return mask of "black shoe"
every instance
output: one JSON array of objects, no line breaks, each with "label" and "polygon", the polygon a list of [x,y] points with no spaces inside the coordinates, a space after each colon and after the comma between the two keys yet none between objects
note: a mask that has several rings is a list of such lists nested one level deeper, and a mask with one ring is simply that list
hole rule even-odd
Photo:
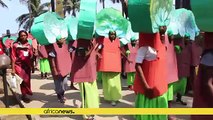
[{"label": "black shoe", "polygon": [[182,101],[181,99],[176,99],[176,102],[179,102],[183,105],[187,105],[187,103]]},{"label": "black shoe", "polygon": [[26,103],[30,103],[32,101],[24,95],[20,98]]}]

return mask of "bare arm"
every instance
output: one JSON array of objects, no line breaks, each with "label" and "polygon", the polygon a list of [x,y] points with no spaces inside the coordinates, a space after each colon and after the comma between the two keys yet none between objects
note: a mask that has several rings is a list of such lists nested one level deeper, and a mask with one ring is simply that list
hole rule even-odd
[{"label": "bare arm", "polygon": [[135,69],[136,67],[136,72],[138,72],[139,77],[141,81],[143,88],[147,89],[150,88],[147,82],[146,82],[144,74],[142,69],[141,64],[137,63],[136,62]]}]

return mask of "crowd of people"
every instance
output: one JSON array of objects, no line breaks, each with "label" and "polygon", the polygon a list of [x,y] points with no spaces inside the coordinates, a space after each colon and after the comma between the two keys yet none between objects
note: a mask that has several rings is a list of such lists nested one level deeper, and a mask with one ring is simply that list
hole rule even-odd
[{"label": "crowd of people", "polygon": [[[23,30],[19,31],[17,39],[7,49],[12,62],[11,66],[12,70],[12,76],[16,74],[24,80],[20,85],[22,95],[21,99],[28,104],[31,101],[27,95],[34,95],[31,86],[31,75],[34,71],[34,66],[38,57],[39,61],[41,75],[41,79],[48,79],[48,73],[52,73],[57,98],[60,103],[65,103],[67,99],[65,96],[66,92],[65,86],[68,79],[72,82],[70,88],[77,90],[73,83],[78,83],[82,103],[81,108],[99,108],[100,101],[98,89],[96,80],[102,80],[102,85],[104,100],[110,102],[112,106],[116,106],[122,98],[122,88],[121,81],[126,75],[128,89],[135,92],[135,108],[171,108],[171,102],[176,97],[175,101],[183,105],[188,105],[182,98],[188,91],[193,91],[193,108],[213,107],[212,101],[213,99],[213,88],[212,84],[213,76],[213,39],[213,33],[209,32],[200,32],[198,36],[195,35],[197,31],[194,19],[191,20],[194,24],[190,26],[195,26],[192,31],[186,32],[182,36],[181,33],[174,34],[168,30],[166,25],[162,25],[155,28],[157,32],[139,32],[139,38],[131,38],[129,43],[125,44],[121,42],[121,38],[118,34],[119,32],[114,29],[109,30],[107,25],[114,24],[110,28],[122,26],[124,29],[127,20],[120,19],[124,25],[115,23],[114,18],[111,19],[112,23],[104,24],[107,29],[103,30],[100,23],[96,29],[100,30],[107,31],[107,36],[102,35],[96,31],[98,35],[93,35],[92,39],[80,38],[73,40],[68,40],[60,35],[56,36],[56,43],[50,43],[47,39],[47,45],[39,45],[34,37],[31,44],[28,39],[31,34]],[[167,115],[137,115],[133,118],[137,120],[176,120],[175,116]],[[202,119],[209,120],[213,119],[211,115],[207,116],[193,115],[191,120],[198,120]],[[88,115],[83,117],[88,120],[94,119],[94,115]],[[3,43],[0,47],[0,54],[5,54]],[[189,12],[190,17],[193,18],[192,12]],[[196,40],[191,40],[193,34]],[[41,29],[37,29],[39,32],[42,31]],[[86,34],[84,31],[80,34]],[[47,14],[51,17],[51,13]],[[106,23],[106,21],[101,22]]]},{"label": "crowd of people", "polygon": [[[31,82],[32,61],[34,55],[39,56],[40,62],[41,79],[47,78],[47,73],[51,71],[54,81],[56,94],[60,103],[65,103],[66,99],[64,96],[65,92],[65,83],[69,75],[72,82],[71,88],[75,88],[73,83],[79,83],[79,87],[82,99],[82,108],[99,108],[99,98],[97,85],[96,81],[97,77],[97,72],[101,73],[102,85],[104,97],[104,100],[110,101],[113,106],[116,106],[117,102],[122,99],[121,88],[121,71],[127,74],[127,83],[129,90],[134,90],[136,95],[135,108],[166,108],[171,107],[171,102],[175,94],[177,98],[176,101],[186,106],[186,102],[182,101],[181,97],[186,93],[187,86],[191,87],[194,92],[194,102],[193,107],[201,107],[200,105],[204,105],[203,107],[210,107],[211,105],[211,84],[212,77],[211,58],[211,40],[212,33],[203,33],[192,42],[186,34],[184,38],[175,38],[175,36],[171,36],[159,34],[140,33],[139,40],[133,40],[129,43],[127,45],[121,46],[115,31],[110,31],[108,38],[104,37],[100,37],[85,41],[80,39],[67,44],[65,39],[61,38],[56,43],[45,46],[38,46],[37,52],[28,41],[28,34],[30,34],[23,30],[18,33],[17,41],[13,43],[11,47],[12,71],[12,75],[16,74],[24,80],[20,85],[22,95],[21,99],[25,102],[30,102],[31,100],[26,96],[34,94],[32,93],[30,80]],[[148,120],[149,119],[168,119],[166,115],[154,116],[146,115],[137,115],[136,119]],[[1,53],[4,54],[4,45],[1,43]],[[204,41],[199,40],[201,35],[204,37]],[[207,41],[209,44],[200,44]],[[173,119],[173,116],[169,116],[169,119]],[[205,50],[201,56],[202,50]],[[199,70],[197,68],[200,63]],[[201,95],[202,94],[199,92],[206,93]]]}]

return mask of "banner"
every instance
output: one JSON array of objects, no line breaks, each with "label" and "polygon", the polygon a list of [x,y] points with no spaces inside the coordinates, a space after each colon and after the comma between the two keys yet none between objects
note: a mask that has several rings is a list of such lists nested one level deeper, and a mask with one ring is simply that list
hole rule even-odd
[{"label": "banner", "polygon": [[158,115],[162,114],[173,115],[213,115],[213,108],[0,108],[0,114],[3,115],[22,115],[29,114],[34,115],[32,114],[43,115],[92,115],[90,114],[97,115]]}]

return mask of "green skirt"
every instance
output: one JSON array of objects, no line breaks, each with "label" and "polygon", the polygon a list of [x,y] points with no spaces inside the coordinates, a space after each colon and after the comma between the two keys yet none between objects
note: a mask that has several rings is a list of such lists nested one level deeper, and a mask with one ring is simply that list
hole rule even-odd
[{"label": "green skirt", "polygon": [[82,99],[82,107],[85,108],[99,108],[99,94],[96,81],[95,81],[91,83],[87,82],[79,83],[79,86]]},{"label": "green skirt", "polygon": [[131,73],[127,73],[127,85],[130,86],[128,85],[133,85],[135,77],[135,72],[129,72]]},{"label": "green skirt", "polygon": [[50,73],[50,67],[48,59],[44,58],[45,59],[40,59],[40,71],[43,73]]},{"label": "green skirt", "polygon": [[102,81],[102,72],[97,72],[97,81]]},{"label": "green skirt", "polygon": [[173,89],[174,91],[173,92],[174,94],[179,93],[182,95],[184,95],[186,90],[187,80],[187,78],[185,77],[181,77],[183,78],[180,78],[177,82],[173,83]]},{"label": "green skirt", "polygon": [[104,99],[110,101],[117,101],[122,98],[121,87],[120,73],[108,72],[102,72],[102,77],[103,89]]},{"label": "green skirt", "polygon": [[[137,94],[136,97],[135,107],[138,108],[168,108],[168,106],[167,93],[163,94],[163,95],[156,98],[150,99],[145,96],[146,95],[141,94]],[[167,115],[136,115],[135,118],[137,120],[168,120],[168,119]]]},{"label": "green skirt", "polygon": [[170,83],[168,86],[167,97],[168,101],[172,101],[173,99],[173,94],[174,96],[173,91],[173,83]]}]

